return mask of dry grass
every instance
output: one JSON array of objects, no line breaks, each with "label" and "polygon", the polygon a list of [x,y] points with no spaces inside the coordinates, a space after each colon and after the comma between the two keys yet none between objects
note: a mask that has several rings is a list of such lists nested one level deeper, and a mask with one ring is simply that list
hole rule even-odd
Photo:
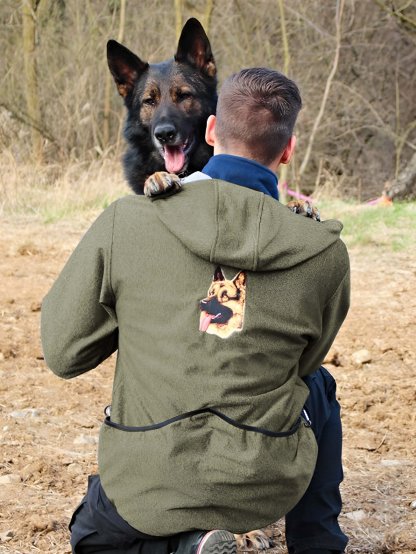
[{"label": "dry grass", "polygon": [[87,215],[105,208],[115,199],[130,192],[124,180],[120,161],[109,157],[86,162],[74,162],[64,165],[52,164],[36,166],[30,163],[23,164],[16,162],[10,151],[1,153],[0,162],[0,215],[33,215],[47,223],[74,217],[80,214]]}]

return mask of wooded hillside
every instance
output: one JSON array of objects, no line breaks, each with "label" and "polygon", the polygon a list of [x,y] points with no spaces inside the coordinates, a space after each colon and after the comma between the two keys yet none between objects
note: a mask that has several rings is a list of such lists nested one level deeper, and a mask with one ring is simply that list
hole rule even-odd
[{"label": "wooded hillside", "polygon": [[298,149],[294,163],[289,167],[288,182],[308,193],[327,187],[330,191],[364,200],[379,195],[387,181],[393,186],[414,157],[416,150],[416,3],[409,0],[249,0],[3,0],[0,4],[0,151],[0,162],[12,156],[15,163],[67,164],[73,161],[92,161],[98,158],[119,157],[123,149],[122,131],[124,108],[113,83],[106,62],[105,47],[108,39],[116,38],[146,61],[157,62],[173,56],[181,27],[188,17],[195,16],[202,22],[210,39],[219,70],[220,81],[232,72],[248,66],[268,66],[285,72],[299,83],[304,105],[297,127]]}]

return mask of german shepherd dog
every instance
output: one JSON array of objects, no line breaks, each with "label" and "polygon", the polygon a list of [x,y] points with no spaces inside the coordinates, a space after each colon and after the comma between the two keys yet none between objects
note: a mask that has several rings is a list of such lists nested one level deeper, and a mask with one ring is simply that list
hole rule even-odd
[{"label": "german shepherd dog", "polygon": [[124,46],[113,40],[107,42],[107,61],[119,93],[123,97],[127,112],[124,134],[128,145],[124,158],[124,167],[127,180],[134,192],[142,195],[145,181],[153,172],[162,171],[182,175],[202,169],[212,155],[212,149],[205,141],[205,128],[208,115],[215,114],[217,99],[217,88],[216,67],[209,40],[201,24],[194,18],[190,18],[183,28],[174,58],[160,63],[152,64],[143,61]]},{"label": "german shepherd dog", "polygon": [[246,273],[241,271],[231,280],[226,279],[220,265],[215,270],[212,283],[209,288],[208,293],[206,298],[200,301],[200,331],[216,335],[221,338],[227,338],[237,331],[241,331],[243,327],[246,292]]}]

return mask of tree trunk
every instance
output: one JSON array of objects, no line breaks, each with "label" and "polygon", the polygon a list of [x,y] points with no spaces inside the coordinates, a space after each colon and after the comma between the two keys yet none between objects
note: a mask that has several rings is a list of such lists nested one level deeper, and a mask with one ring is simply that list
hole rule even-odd
[{"label": "tree trunk", "polygon": [[214,5],[214,1],[212,0],[206,0],[206,4],[204,14],[202,18],[202,23],[206,33],[208,34],[210,30],[210,26],[212,13]]},{"label": "tree trunk", "polygon": [[[102,142],[103,150],[108,147],[110,139],[110,129],[111,97],[111,91],[113,80],[110,71],[107,71],[106,75],[104,95],[103,124],[103,133]],[[117,40],[120,44],[122,42],[124,37],[126,5],[126,0],[120,0],[120,7],[119,26]]]},{"label": "tree trunk", "polygon": [[40,163],[43,157],[43,147],[42,136],[39,130],[41,126],[41,116],[38,86],[36,55],[36,11],[40,0],[23,0],[22,5],[22,32],[25,80],[26,84],[26,97],[27,111],[29,118],[32,122],[31,129],[32,155],[33,161]]},{"label": "tree trunk", "polygon": [[175,25],[176,43],[179,39],[181,34],[182,28],[182,8],[183,8],[182,4],[183,4],[182,0],[174,0],[175,23]]},{"label": "tree trunk", "polygon": [[299,170],[299,177],[301,177],[305,171],[309,161],[314,141],[320,125],[325,109],[326,104],[334,77],[337,70],[340,55],[342,35],[341,34],[341,26],[344,4],[344,0],[337,0],[336,7],[336,12],[335,23],[336,29],[334,58],[331,70],[328,76],[319,111],[312,128],[304,157]]},{"label": "tree trunk", "polygon": [[[287,76],[289,72],[290,60],[290,55],[288,39],[286,25],[284,6],[283,0],[277,0],[279,12],[280,26],[282,38],[283,54],[283,73]],[[285,190],[283,186],[286,182],[287,185],[288,167],[286,164],[282,164],[279,169],[279,181],[281,185],[279,192],[281,202],[286,203],[286,194]]]},{"label": "tree trunk", "polygon": [[391,199],[416,199],[416,151],[406,166],[393,181],[387,182],[384,188],[384,192],[387,197]]}]

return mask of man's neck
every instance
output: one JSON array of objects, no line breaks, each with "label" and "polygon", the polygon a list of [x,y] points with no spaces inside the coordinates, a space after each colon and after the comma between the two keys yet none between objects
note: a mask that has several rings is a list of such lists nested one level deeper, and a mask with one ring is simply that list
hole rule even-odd
[{"label": "man's neck", "polygon": [[253,160],[238,156],[226,154],[215,154],[209,161],[201,171],[213,178],[223,180],[261,192],[278,200],[278,183],[277,176],[267,167]]}]

